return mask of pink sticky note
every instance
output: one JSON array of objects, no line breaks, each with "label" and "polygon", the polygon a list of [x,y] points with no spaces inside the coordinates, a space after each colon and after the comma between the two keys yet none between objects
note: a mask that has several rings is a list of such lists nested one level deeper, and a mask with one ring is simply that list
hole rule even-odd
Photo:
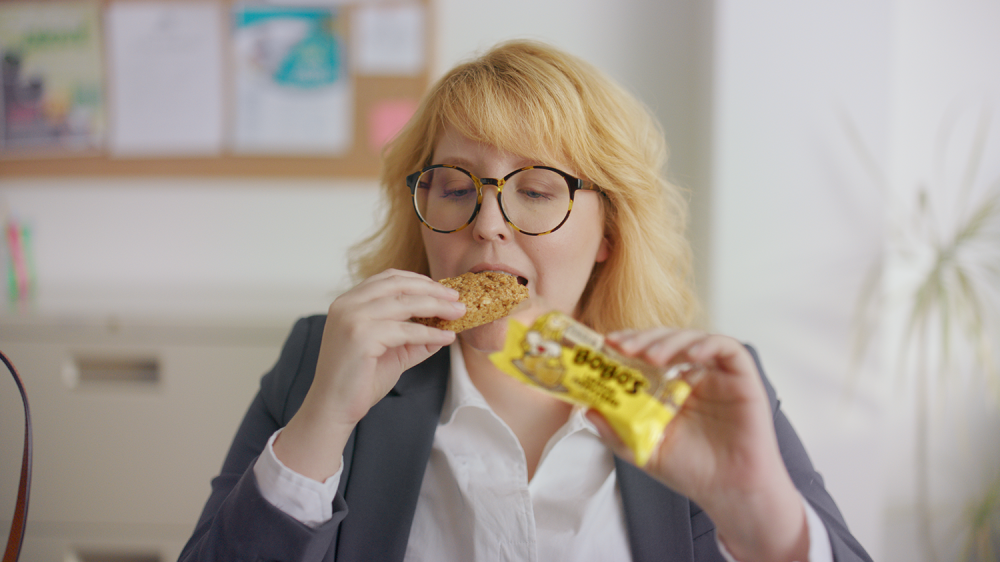
[{"label": "pink sticky note", "polygon": [[398,133],[414,114],[418,105],[417,101],[412,99],[397,99],[377,102],[370,111],[369,118],[369,130],[368,139],[372,150],[377,152]]}]

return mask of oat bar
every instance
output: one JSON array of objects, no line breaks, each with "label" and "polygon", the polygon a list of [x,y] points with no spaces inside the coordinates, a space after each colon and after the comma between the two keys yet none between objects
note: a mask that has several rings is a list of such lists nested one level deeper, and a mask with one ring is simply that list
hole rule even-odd
[{"label": "oat bar", "polygon": [[528,297],[527,287],[520,285],[516,276],[492,271],[476,273],[465,273],[456,277],[443,279],[439,282],[460,292],[459,300],[466,305],[466,314],[457,320],[443,320],[439,318],[414,318],[416,322],[441,329],[459,332],[496,320],[509,314],[514,307]]}]

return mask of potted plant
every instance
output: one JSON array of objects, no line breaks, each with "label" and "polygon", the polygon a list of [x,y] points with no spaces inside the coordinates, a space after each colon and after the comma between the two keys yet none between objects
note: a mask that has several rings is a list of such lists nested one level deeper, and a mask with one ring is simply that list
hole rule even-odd
[{"label": "potted plant", "polygon": [[[854,373],[877,329],[886,327],[887,302],[904,303],[905,320],[889,338],[899,342],[894,352],[897,370],[907,384],[912,384],[916,401],[916,494],[920,536],[930,561],[937,560],[930,504],[930,423],[932,396],[961,368],[959,359],[973,358],[962,365],[976,372],[983,387],[996,393],[1000,388],[1000,380],[993,348],[998,341],[1000,318],[1000,176],[984,183],[979,180],[991,122],[989,111],[983,111],[975,124],[969,150],[961,166],[958,185],[919,185],[914,198],[893,200],[900,212],[893,215],[884,250],[866,278],[857,303],[854,325]],[[996,480],[968,511],[968,535],[964,557],[971,561],[996,561],[1000,555],[1000,473]],[[851,120],[844,118],[848,136],[877,184],[885,188],[885,181]],[[945,166],[956,120],[945,120],[938,137],[940,165]],[[911,282],[887,287],[886,278],[891,268],[901,266],[916,274]]]}]

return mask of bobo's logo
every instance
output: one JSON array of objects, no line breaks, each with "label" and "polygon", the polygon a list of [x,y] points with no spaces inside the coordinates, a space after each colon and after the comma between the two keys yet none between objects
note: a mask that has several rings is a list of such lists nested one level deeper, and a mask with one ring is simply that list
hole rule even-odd
[{"label": "bobo's logo", "polygon": [[648,382],[643,375],[634,369],[624,366],[610,359],[601,352],[582,346],[577,346],[574,350],[574,364],[582,365],[587,367],[599,375],[601,379],[608,381],[616,381],[628,394],[635,394],[647,386]]}]

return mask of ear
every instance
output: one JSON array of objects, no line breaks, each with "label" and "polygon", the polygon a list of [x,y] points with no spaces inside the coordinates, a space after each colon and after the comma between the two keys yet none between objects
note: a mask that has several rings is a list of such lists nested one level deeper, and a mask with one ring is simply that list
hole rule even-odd
[{"label": "ear", "polygon": [[611,243],[606,234],[602,239],[599,246],[595,259],[595,263],[601,263],[607,260],[610,254],[611,250]]}]

